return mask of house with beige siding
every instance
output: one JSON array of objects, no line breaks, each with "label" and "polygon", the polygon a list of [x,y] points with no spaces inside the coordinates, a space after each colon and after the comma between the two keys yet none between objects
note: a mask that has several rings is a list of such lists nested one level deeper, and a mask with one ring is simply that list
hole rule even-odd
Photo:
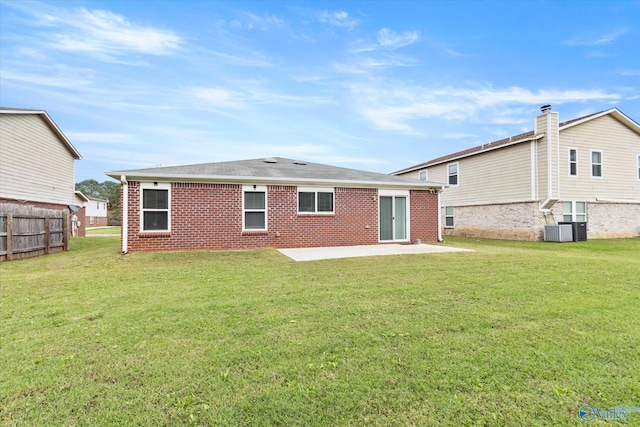
[{"label": "house with beige siding", "polygon": [[23,109],[0,107],[0,203],[34,206],[40,208],[67,210],[84,220],[82,208],[84,200],[75,193],[75,175],[74,162],[82,158],[80,154],[48,114],[42,110]]},{"label": "house with beige siding", "polygon": [[534,122],[534,130],[428,161],[393,173],[398,176],[411,176],[421,179],[443,182],[448,185],[441,195],[444,235],[453,235],[528,240],[542,240],[544,225],[565,222],[586,223],[587,238],[604,238],[640,236],[640,125],[616,108],[561,122],[558,112],[552,111],[550,106],[544,106]]}]

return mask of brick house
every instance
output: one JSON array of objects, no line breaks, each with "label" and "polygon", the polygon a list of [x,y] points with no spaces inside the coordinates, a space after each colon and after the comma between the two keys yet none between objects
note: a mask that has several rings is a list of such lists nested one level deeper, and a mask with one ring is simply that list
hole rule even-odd
[{"label": "brick house", "polygon": [[123,213],[122,252],[151,251],[252,249],[269,247],[286,248],[362,245],[397,243],[435,242],[440,240],[439,195],[443,185],[439,183],[280,158],[268,158],[239,161],[109,172],[107,175],[122,182],[122,209]]},{"label": "brick house", "polygon": [[542,107],[541,113],[535,117],[533,131],[492,142],[441,157],[394,172],[392,175],[434,180],[446,183],[441,199],[444,222],[444,234],[453,235],[528,240],[542,240],[544,225],[562,222],[579,223],[586,227],[586,233],[591,239],[640,236],[640,125],[620,111],[614,108],[561,122],[558,114],[547,105]]}]

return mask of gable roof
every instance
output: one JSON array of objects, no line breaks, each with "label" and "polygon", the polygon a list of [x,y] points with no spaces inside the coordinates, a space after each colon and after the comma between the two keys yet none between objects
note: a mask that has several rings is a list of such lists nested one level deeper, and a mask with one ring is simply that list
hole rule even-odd
[{"label": "gable roof", "polygon": [[[544,136],[544,132],[536,134],[533,130],[525,133],[506,138],[443,156],[397,171],[390,173],[393,175],[402,174],[443,163],[452,161],[517,144],[542,138]],[[583,116],[559,123],[559,132],[567,129],[598,118],[606,115],[610,115],[640,135],[640,125],[620,111],[616,108],[602,111]]]},{"label": "gable roof", "polygon": [[442,188],[444,184],[420,180],[413,178],[391,176],[391,175],[332,166],[278,157],[273,158],[259,159],[177,166],[108,172],[105,174],[119,181],[123,175],[127,180],[187,182],[203,182],[290,185],[324,185],[350,187],[437,189]]},{"label": "gable roof", "polygon": [[20,108],[0,107],[0,114],[30,115],[39,115],[67,149],[77,161],[78,160],[82,159],[82,156],[47,113],[46,111],[42,110],[24,109]]}]

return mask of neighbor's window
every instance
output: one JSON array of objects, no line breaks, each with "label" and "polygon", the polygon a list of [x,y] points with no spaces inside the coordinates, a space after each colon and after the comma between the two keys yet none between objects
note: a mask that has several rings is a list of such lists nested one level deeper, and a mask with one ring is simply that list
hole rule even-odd
[{"label": "neighbor's window", "polygon": [[428,178],[427,171],[428,170],[423,170],[419,172],[419,179],[422,181],[427,181],[427,176]]},{"label": "neighbor's window", "polygon": [[445,226],[448,227],[453,227],[454,225],[454,209],[452,206],[449,206],[445,207]]},{"label": "neighbor's window", "polygon": [[591,154],[591,176],[594,177],[602,177],[602,152],[600,151],[593,151],[592,149]]},{"label": "neighbor's window", "polygon": [[586,222],[586,202],[582,201],[563,201],[563,222]]},{"label": "neighbor's window", "polygon": [[458,185],[458,163],[453,163],[448,165],[448,184],[451,185]]},{"label": "neighbor's window", "polygon": [[577,149],[571,148],[569,150],[569,175],[572,176],[576,176],[578,175],[577,170]]},{"label": "neighbor's window", "polygon": [[170,231],[170,184],[146,183],[141,183],[141,189],[142,193],[141,226],[141,231]]},{"label": "neighbor's window", "polygon": [[334,213],[334,188],[298,188],[298,213],[317,213],[330,214]]},{"label": "neighbor's window", "polygon": [[267,230],[267,213],[266,186],[243,186],[243,230]]}]

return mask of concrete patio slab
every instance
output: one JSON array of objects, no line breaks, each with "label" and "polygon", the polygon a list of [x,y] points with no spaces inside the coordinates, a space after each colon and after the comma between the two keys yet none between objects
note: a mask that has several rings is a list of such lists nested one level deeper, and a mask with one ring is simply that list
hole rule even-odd
[{"label": "concrete patio slab", "polygon": [[454,252],[473,252],[472,250],[436,245],[422,244],[418,245],[410,244],[382,244],[378,245],[349,246],[337,247],[301,248],[278,249],[279,252],[295,261],[310,261],[326,259],[331,259],[355,257],[374,256],[406,254],[420,254],[431,253]]}]

